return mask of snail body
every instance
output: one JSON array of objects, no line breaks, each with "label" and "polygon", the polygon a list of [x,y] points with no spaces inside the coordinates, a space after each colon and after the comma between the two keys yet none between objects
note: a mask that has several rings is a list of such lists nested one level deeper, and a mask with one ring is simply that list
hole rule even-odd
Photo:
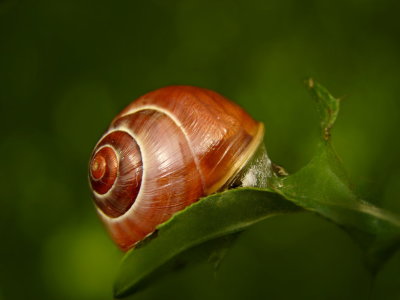
[{"label": "snail body", "polygon": [[122,250],[127,250],[154,231],[158,225],[166,221],[174,214],[202,197],[221,190],[235,180],[240,172],[246,166],[262,143],[264,132],[263,124],[254,120],[241,108],[215,92],[200,88],[188,86],[169,86],[149,93],[134,101],[115,117],[108,129],[93,150],[89,165],[89,180],[97,211],[113,239]]}]

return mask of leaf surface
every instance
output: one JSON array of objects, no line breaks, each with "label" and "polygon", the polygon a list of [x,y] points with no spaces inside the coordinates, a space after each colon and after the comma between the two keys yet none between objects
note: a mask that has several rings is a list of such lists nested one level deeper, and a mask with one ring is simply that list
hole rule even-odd
[{"label": "leaf surface", "polygon": [[345,170],[331,143],[331,130],[338,115],[340,104],[340,100],[333,97],[324,87],[310,79],[307,83],[312,95],[316,101],[321,121],[321,137],[317,152],[314,157],[304,168],[293,174],[276,181],[273,189],[287,199],[309,211],[315,212],[342,227],[359,243],[366,253],[366,262],[372,271],[376,271],[400,245],[400,217],[375,206],[359,198],[353,191]]},{"label": "leaf surface", "polygon": [[[156,233],[138,247],[129,251],[123,259],[115,286],[115,297],[122,297],[135,292],[146,285],[154,278],[185,263],[187,255],[191,259],[197,259],[202,256],[197,252],[212,256],[221,254],[211,250],[223,248],[230,241],[222,238],[241,231],[258,222],[275,215],[300,211],[299,207],[284,199],[280,195],[266,191],[255,189],[244,189],[240,188],[209,196],[202,199],[181,212],[177,213],[174,217],[159,227]],[[194,252],[189,252],[197,247]]]}]

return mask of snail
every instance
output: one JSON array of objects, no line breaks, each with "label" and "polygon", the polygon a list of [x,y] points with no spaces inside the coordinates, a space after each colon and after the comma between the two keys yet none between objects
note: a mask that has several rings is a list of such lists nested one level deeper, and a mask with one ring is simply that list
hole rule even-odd
[{"label": "snail", "polygon": [[89,163],[89,182],[97,212],[104,223],[112,238],[122,251],[126,251],[155,231],[158,225],[170,219],[172,215],[205,196],[236,186],[264,186],[273,172],[270,161],[263,146],[264,126],[261,122],[256,121],[240,107],[217,93],[206,89],[189,86],[169,86],[146,94],[133,102],[124,109],[112,120],[111,124],[94,148]]}]

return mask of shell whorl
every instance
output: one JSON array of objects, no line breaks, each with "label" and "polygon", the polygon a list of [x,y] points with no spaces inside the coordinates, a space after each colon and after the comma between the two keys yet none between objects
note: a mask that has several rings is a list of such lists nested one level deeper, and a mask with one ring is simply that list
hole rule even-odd
[{"label": "shell whorl", "polygon": [[255,121],[241,108],[214,92],[200,88],[185,86],[173,86],[160,89],[142,96],[131,104],[115,117],[108,130],[96,146],[89,165],[90,181],[94,198],[99,214],[113,238],[122,250],[126,250],[155,230],[156,226],[169,219],[173,214],[202,197],[219,190],[242,167],[262,141],[263,133],[263,125]]},{"label": "shell whorl", "polygon": [[140,150],[134,138],[127,132],[117,130],[108,133],[100,140],[92,157],[90,164],[90,181],[92,188],[96,205],[101,209],[103,213],[111,217],[118,217],[125,213],[131,206],[134,202],[141,186],[143,169]]}]

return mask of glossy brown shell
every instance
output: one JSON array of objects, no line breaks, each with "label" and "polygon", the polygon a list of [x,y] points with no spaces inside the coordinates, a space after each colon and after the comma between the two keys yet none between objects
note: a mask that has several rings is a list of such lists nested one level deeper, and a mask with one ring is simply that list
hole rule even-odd
[{"label": "glossy brown shell", "polygon": [[137,99],[116,116],[109,128],[94,149],[89,166],[89,178],[94,198],[99,214],[115,242],[122,250],[127,250],[155,230],[156,226],[166,221],[176,212],[204,196],[220,190],[245,164],[262,141],[263,133],[263,125],[253,119],[241,108],[215,92],[200,88],[188,86],[170,86],[149,93]]}]

